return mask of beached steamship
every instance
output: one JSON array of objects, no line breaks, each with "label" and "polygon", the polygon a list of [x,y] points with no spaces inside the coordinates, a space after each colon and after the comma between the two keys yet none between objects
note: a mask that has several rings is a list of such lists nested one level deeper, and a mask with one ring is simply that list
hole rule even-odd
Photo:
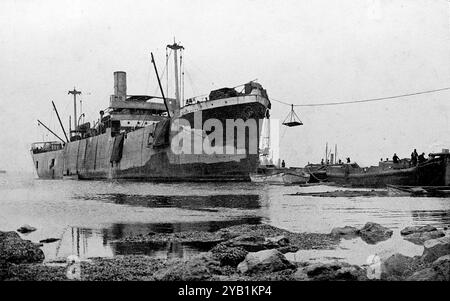
[{"label": "beached steamship", "polygon": [[[251,82],[245,84],[240,92],[232,88],[225,88],[212,91],[207,99],[189,99],[182,106],[180,97],[178,56],[183,47],[175,43],[167,46],[174,52],[175,99],[170,99],[165,97],[152,54],[152,60],[156,73],[162,97],[143,95],[127,95],[126,73],[121,71],[114,72],[114,94],[110,99],[109,107],[105,112],[101,111],[99,120],[92,127],[90,123],[78,124],[76,110],[76,96],[79,92],[75,90],[68,92],[74,95],[74,104],[73,129],[65,140],[56,135],[61,141],[33,143],[31,149],[33,163],[38,176],[45,179],[59,179],[70,177],[81,179],[130,179],[164,181],[250,181],[249,174],[255,171],[259,163],[258,147],[253,152],[251,145],[259,146],[260,120],[268,116],[271,105],[266,91],[259,83]],[[223,125],[224,149],[223,153],[217,152],[212,154],[174,151],[173,140],[181,131],[190,131],[192,140],[192,149],[199,140],[195,136],[200,134],[202,142],[210,134],[203,130],[204,123],[212,118],[219,120]],[[228,139],[226,120],[240,120],[246,121],[253,118],[256,122],[256,131],[245,129],[245,145],[237,143],[238,134],[236,128],[232,128],[234,139]],[[180,118],[187,120],[191,128],[174,126],[174,122]],[[201,122],[197,125],[194,118],[201,112]],[[235,152],[229,153],[230,147]],[[65,133],[64,127],[60,121],[62,129]]]}]

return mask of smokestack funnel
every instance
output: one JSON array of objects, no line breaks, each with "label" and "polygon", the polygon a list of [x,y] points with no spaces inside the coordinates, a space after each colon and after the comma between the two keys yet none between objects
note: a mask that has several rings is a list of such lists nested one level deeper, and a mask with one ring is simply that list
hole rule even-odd
[{"label": "smokestack funnel", "polygon": [[118,100],[126,100],[127,91],[126,76],[126,72],[122,71],[117,71],[115,72],[114,73],[114,94]]}]

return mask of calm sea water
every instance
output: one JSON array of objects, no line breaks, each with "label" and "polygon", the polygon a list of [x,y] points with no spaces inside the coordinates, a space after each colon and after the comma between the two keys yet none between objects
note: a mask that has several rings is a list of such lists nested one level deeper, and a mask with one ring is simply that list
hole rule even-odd
[{"label": "calm sea water", "polygon": [[440,228],[450,225],[450,198],[375,197],[337,198],[326,198],[285,195],[290,193],[328,191],[338,188],[325,186],[302,187],[290,186],[275,186],[247,183],[175,183],[171,184],[119,181],[38,180],[31,175],[2,174],[0,178],[0,231],[12,231],[26,223],[39,229],[22,237],[36,242],[48,238],[60,238],[60,241],[44,245],[43,249],[48,261],[76,254],[83,258],[96,257],[107,257],[126,254],[144,254],[165,258],[191,256],[202,250],[180,244],[154,245],[131,245],[117,244],[112,241],[128,236],[152,232],[211,231],[232,225],[265,223],[295,232],[306,232],[329,233],[333,227],[348,225],[360,227],[370,220],[395,230],[392,239],[373,245],[368,245],[360,239],[343,240],[335,250],[323,250],[302,251],[287,255],[293,260],[311,260],[340,259],[359,264],[363,264],[368,256],[375,253],[384,256],[397,252],[411,256],[421,254],[424,248],[402,239],[399,232],[405,226],[430,224]]}]

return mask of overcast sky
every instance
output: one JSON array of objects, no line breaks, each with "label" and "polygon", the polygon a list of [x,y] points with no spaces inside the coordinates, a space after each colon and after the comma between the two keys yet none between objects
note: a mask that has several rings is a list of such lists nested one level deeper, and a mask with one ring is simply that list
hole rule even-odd
[{"label": "overcast sky", "polygon": [[[389,0],[267,1],[263,0],[215,1],[208,0],[170,1],[62,1],[0,0],[0,169],[32,171],[29,146],[33,141],[54,138],[38,128],[36,119],[40,119],[61,133],[50,100],[54,100],[67,127],[68,115],[72,113],[72,98],[66,92],[75,86],[82,91],[83,108],[89,122],[98,118],[98,111],[105,108],[113,91],[113,70],[127,71],[128,94],[159,94],[149,55],[153,51],[159,66],[164,69],[165,45],[173,41],[174,35],[185,47],[184,59],[186,71],[185,92],[186,97],[207,93],[212,89],[237,85],[256,78],[267,89],[269,96],[289,103],[302,104],[345,101],[388,96],[446,87],[450,87],[450,46],[449,3],[445,0]],[[362,165],[376,164],[380,158],[392,157],[394,151],[401,157],[408,157],[414,147],[420,152],[439,151],[444,147],[450,147],[450,90],[438,93],[416,96],[393,101],[339,106],[298,108],[297,113],[305,124],[295,128],[280,127],[280,156],[290,165],[302,166],[308,162],[319,162],[324,155],[326,141],[331,146],[338,145],[338,156],[343,158],[348,156]],[[273,102],[272,118],[284,119],[289,111],[289,107]]]}]

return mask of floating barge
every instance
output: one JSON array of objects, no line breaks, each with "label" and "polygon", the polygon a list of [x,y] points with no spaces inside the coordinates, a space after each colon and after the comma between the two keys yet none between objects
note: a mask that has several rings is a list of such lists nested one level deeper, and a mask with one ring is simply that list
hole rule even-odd
[{"label": "floating barge", "polygon": [[354,163],[328,166],[326,173],[329,182],[333,182],[337,184],[359,187],[371,187],[375,188],[384,187],[388,185],[411,186],[450,186],[450,153],[446,152],[432,153],[428,160],[415,166],[411,166],[406,162],[396,164],[390,163],[391,164],[381,163],[377,166],[363,168]]},{"label": "floating barge", "polygon": [[265,183],[275,185],[283,185],[304,184],[308,182],[310,178],[310,175],[300,168],[278,168],[273,165],[269,166],[259,167],[255,173],[250,174],[251,181],[257,183]]},{"label": "floating barge", "polygon": [[[181,105],[178,68],[178,51],[185,48],[175,43],[166,47],[174,51],[175,79],[175,99],[165,98],[158,76],[162,97],[143,95],[127,95],[126,73],[121,71],[114,72],[114,95],[111,96],[108,108],[105,112],[101,111],[99,121],[92,126],[88,123],[82,124],[77,123],[76,104],[74,106],[74,127],[68,140],[34,143],[31,148],[31,154],[38,177],[44,179],[56,179],[71,178],[88,180],[93,179],[129,179],[155,181],[250,181],[250,173],[255,172],[259,164],[258,148],[253,152],[250,145],[259,145],[260,121],[269,114],[270,104],[266,91],[259,83],[251,82],[243,85],[243,90],[239,92],[232,88],[225,88],[212,91],[207,98],[188,99]],[[195,151],[195,144],[203,144],[205,138],[211,131],[204,131],[205,122],[212,119],[218,120],[223,126],[223,151],[210,154],[203,151],[199,152]],[[255,120],[256,127],[254,131],[244,129],[245,145],[238,144],[234,126],[230,130],[226,126],[226,120],[246,120]],[[178,151],[182,146],[172,143],[178,135],[188,132],[192,152],[188,153]],[[227,130],[233,131],[234,140],[227,139]],[[187,125],[177,126],[176,122],[181,119],[187,121]],[[78,90],[68,92],[74,95],[74,103]],[[197,123],[196,118],[201,113],[201,120]],[[156,66],[152,60],[157,75]]]}]

